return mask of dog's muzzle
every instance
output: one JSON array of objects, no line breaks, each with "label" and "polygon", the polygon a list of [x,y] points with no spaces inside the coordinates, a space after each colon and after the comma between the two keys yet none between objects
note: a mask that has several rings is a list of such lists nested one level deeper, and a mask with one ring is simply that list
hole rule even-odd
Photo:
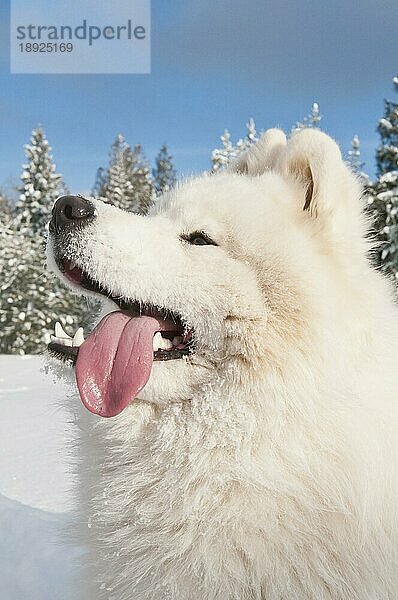
[{"label": "dog's muzzle", "polygon": [[54,205],[52,212],[52,218],[49,227],[51,233],[59,233],[66,229],[70,230],[77,227],[81,228],[89,224],[94,220],[96,213],[94,205],[88,200],[81,196],[66,195],[58,198]]}]

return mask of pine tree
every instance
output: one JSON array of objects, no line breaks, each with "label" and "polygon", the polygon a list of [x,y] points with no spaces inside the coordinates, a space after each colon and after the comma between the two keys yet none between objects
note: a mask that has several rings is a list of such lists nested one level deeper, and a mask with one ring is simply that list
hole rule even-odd
[{"label": "pine tree", "polygon": [[127,163],[130,169],[133,192],[137,208],[135,212],[142,214],[146,214],[153,203],[154,199],[154,188],[149,166],[147,161],[143,154],[142,148],[140,144],[136,144],[129,155]]},{"label": "pine tree", "polygon": [[351,142],[351,148],[348,152],[348,159],[347,161],[348,165],[354,174],[356,174],[364,187],[367,190],[371,183],[369,176],[365,173],[364,169],[365,163],[361,159],[361,153],[360,140],[358,135],[354,135]]},{"label": "pine tree", "polygon": [[236,145],[237,149],[237,153],[238,155],[242,152],[246,151],[250,146],[258,141],[258,137],[255,123],[253,118],[250,118],[246,125],[246,137],[239,139]]},{"label": "pine tree", "polygon": [[[393,101],[385,100],[384,116],[379,120],[378,127],[381,142],[376,152],[377,166],[377,179],[370,189],[371,197],[369,202],[371,211],[373,215],[376,229],[381,245],[378,256],[379,263],[384,271],[391,274],[398,278],[398,103]],[[398,90],[398,76],[393,79],[396,92]]]},{"label": "pine tree", "polygon": [[348,163],[351,169],[355,173],[360,173],[364,166],[364,164],[361,160],[360,140],[358,135],[354,135],[351,142],[351,148],[348,152]]},{"label": "pine tree", "polygon": [[219,170],[225,167],[230,161],[236,157],[236,152],[231,140],[231,136],[228,130],[225,130],[224,133],[220,137],[222,144],[222,148],[213,149],[211,157],[212,164],[212,168],[214,172]]},{"label": "pine tree", "polygon": [[32,134],[32,143],[27,149],[27,155],[30,159],[29,163],[23,167],[24,192],[20,196],[15,219],[10,218],[0,222],[0,353],[15,353],[20,354],[37,353],[43,351],[49,341],[55,323],[58,319],[73,333],[80,324],[88,324],[92,312],[87,303],[61,284],[57,278],[46,270],[45,244],[46,230],[53,201],[62,190],[57,186],[62,180],[61,176],[56,174],[52,161],[48,144],[42,131],[36,131]]},{"label": "pine tree", "polygon": [[110,162],[107,170],[100,167],[97,172],[95,187],[98,189],[98,195],[107,202],[122,208],[126,208],[125,204],[130,200],[131,190],[131,186],[126,168],[126,152],[130,149],[123,136],[119,133],[112,145],[110,153]]},{"label": "pine tree", "polygon": [[49,221],[53,204],[57,197],[63,193],[65,189],[61,176],[56,173],[56,167],[53,161],[49,144],[42,128],[38,127],[32,131],[30,143],[25,146],[25,152],[28,162],[23,165],[21,177],[22,184],[19,189],[20,195],[16,206],[17,222],[21,227],[28,226],[36,233],[44,233],[46,226]]},{"label": "pine tree", "polygon": [[293,127],[292,131],[296,131],[309,128],[318,129],[320,128],[320,122],[324,116],[320,112],[319,104],[317,102],[313,102],[311,109],[310,114],[305,117],[301,122],[297,122],[295,126]]},{"label": "pine tree", "polygon": [[153,201],[153,185],[147,162],[143,156],[141,146],[137,145],[132,149],[120,133],[112,145],[109,165],[106,170],[98,169],[94,193],[105,201],[124,210],[145,215]]},{"label": "pine tree", "polygon": [[258,137],[254,120],[250,118],[246,125],[247,132],[245,137],[238,140],[235,145],[232,143],[230,134],[228,130],[225,130],[223,135],[220,138],[222,143],[222,147],[213,150],[211,155],[212,167],[213,173],[223,168],[245,151],[254,143],[258,140]]},{"label": "pine tree", "polygon": [[12,216],[12,209],[11,204],[9,200],[4,193],[0,190],[0,224],[5,224],[9,222]]},{"label": "pine tree", "polygon": [[85,300],[79,299],[68,289],[61,284],[56,277],[46,270],[46,262],[44,248],[45,240],[28,228],[15,228],[10,224],[0,229],[0,353],[9,354],[35,354],[44,351],[50,340],[50,335],[53,331],[55,322],[59,320],[72,335],[80,325],[87,325],[93,310]]},{"label": "pine tree", "polygon": [[100,166],[97,170],[94,184],[91,192],[92,196],[97,197],[101,196],[101,194],[106,182],[106,172],[104,168]]},{"label": "pine tree", "polygon": [[[381,142],[376,154],[378,174],[381,176],[392,171],[396,171],[398,167],[398,103],[393,101],[385,100],[385,112],[384,117],[379,120],[378,126]],[[398,76],[393,79],[395,90],[398,92]]]},{"label": "pine tree", "polygon": [[170,189],[175,185],[176,179],[176,172],[172,161],[172,157],[169,153],[167,145],[163,143],[155,160],[156,167],[152,171],[154,186],[158,195]]}]

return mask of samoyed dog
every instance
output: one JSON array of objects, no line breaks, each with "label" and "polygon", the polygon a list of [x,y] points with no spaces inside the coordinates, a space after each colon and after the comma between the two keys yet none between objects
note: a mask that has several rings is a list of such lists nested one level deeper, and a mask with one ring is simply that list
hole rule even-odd
[{"label": "samoyed dog", "polygon": [[303,130],[287,140],[280,130],[269,130],[239,161],[226,171],[189,180],[162,196],[147,217],[130,214],[96,200],[73,196],[60,197],[54,206],[48,251],[50,265],[75,291],[104,299],[103,317],[85,340],[80,329],[71,339],[58,324],[49,350],[73,363],[79,395],[86,408],[78,421],[81,519],[88,548],[86,579],[93,588],[82,592],[82,598],[133,600],[390,600],[398,599],[398,315],[391,285],[370,265],[366,218],[362,215],[360,186],[344,163],[335,141],[319,131]]}]

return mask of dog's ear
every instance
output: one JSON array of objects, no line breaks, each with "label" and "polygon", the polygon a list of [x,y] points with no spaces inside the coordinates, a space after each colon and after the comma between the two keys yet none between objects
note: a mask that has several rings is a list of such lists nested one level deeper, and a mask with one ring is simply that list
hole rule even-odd
[{"label": "dog's ear", "polygon": [[317,130],[305,129],[294,134],[288,143],[284,153],[280,155],[277,169],[285,177],[290,178],[301,192],[300,196],[301,208],[317,220],[320,226],[339,239],[358,234],[362,238],[364,230],[360,201],[361,191],[357,181],[351,172],[344,163],[338,146],[329,136]]},{"label": "dog's ear", "polygon": [[294,134],[288,144],[284,153],[280,156],[279,169],[282,174],[294,179],[304,191],[304,197],[303,210],[307,210],[314,215],[331,208],[330,204],[335,194],[337,182],[341,180],[341,173],[344,167],[340,151],[336,143],[327,135],[317,130],[305,129]]},{"label": "dog's ear", "polygon": [[262,174],[274,168],[278,161],[279,156],[286,146],[286,136],[280,129],[269,129],[261,135],[260,139],[254,144],[235,161],[231,165],[231,170],[236,172],[253,176]]}]

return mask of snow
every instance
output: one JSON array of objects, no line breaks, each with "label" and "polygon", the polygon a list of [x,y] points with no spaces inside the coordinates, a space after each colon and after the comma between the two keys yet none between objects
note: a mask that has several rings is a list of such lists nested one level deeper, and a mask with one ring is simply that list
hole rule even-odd
[{"label": "snow", "polygon": [[395,183],[398,179],[398,171],[394,170],[386,173],[382,175],[379,179],[380,183]]},{"label": "snow", "polygon": [[392,123],[388,120],[384,118],[380,118],[382,119],[379,119],[379,125],[383,127],[388,130],[392,130],[393,128],[393,127]]},{"label": "snow", "polygon": [[386,202],[393,199],[396,195],[395,191],[393,190],[388,190],[386,191],[378,193],[377,196],[381,201]]},{"label": "snow", "polygon": [[1,600],[77,600],[77,595],[74,586],[78,579],[78,565],[83,551],[71,542],[68,532],[72,518],[73,496],[72,458],[68,446],[72,433],[69,414],[64,403],[69,394],[61,382],[54,384],[51,376],[47,376],[42,372],[43,362],[41,357],[24,357],[0,355],[0,403],[2,411],[0,426],[0,594]]},{"label": "snow", "polygon": [[253,118],[250,118],[246,125],[247,133],[245,138],[240,138],[235,145],[232,142],[230,132],[225,128],[224,133],[220,138],[222,144],[222,148],[213,150],[211,154],[212,168],[213,171],[217,171],[225,166],[244,152],[254,143],[258,140],[258,137],[255,123]]}]

